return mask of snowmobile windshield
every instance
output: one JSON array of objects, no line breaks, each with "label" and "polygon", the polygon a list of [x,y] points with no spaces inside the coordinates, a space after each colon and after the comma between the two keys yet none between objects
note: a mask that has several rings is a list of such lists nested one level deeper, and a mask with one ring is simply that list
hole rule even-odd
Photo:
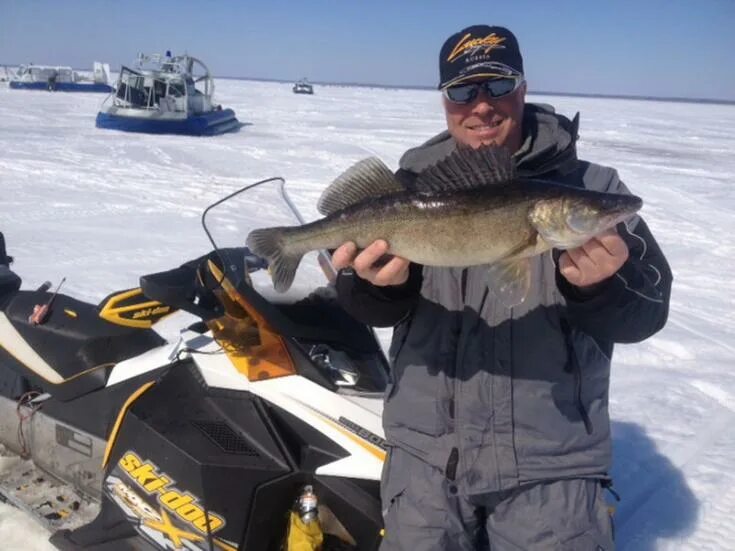
[{"label": "snowmobile windshield", "polygon": [[[275,292],[265,260],[255,256],[244,246],[247,236],[255,229],[278,226],[296,226],[306,221],[300,210],[301,206],[314,219],[319,216],[315,207],[318,193],[301,192],[289,197],[282,178],[274,178],[254,183],[231,194],[208,207],[202,218],[203,227],[215,247],[216,267],[209,262],[210,287],[224,308],[225,314],[209,325],[215,337],[241,367],[237,367],[252,380],[281,376],[297,372],[319,383],[341,388],[344,392],[381,393],[387,384],[387,362],[370,328],[356,321],[338,306],[334,287],[329,283],[336,273],[326,252],[307,254],[300,263],[294,283],[286,293]],[[257,364],[249,360],[255,354],[258,358]]]},{"label": "snowmobile windshield", "polygon": [[245,241],[250,232],[260,228],[278,226],[297,226],[305,222],[300,210],[308,211],[315,218],[319,216],[315,209],[317,195],[309,192],[297,193],[292,197],[286,190],[285,181],[281,178],[271,178],[245,186],[209,206],[203,214],[202,224],[215,249],[242,248],[249,270],[231,269],[226,274],[233,285],[238,286],[242,283],[248,284],[271,303],[295,303],[326,284],[335,272],[327,252],[306,254],[300,264],[294,283],[287,293],[276,293],[267,269],[252,269],[258,267],[267,268],[265,261],[253,256],[245,247]]}]

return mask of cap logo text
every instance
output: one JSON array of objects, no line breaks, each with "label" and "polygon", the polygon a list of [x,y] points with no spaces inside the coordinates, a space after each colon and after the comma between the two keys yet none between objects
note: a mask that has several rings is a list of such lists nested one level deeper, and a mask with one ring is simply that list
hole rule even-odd
[{"label": "cap logo text", "polygon": [[507,38],[501,37],[493,33],[485,37],[473,39],[471,33],[467,33],[458,43],[447,58],[448,63],[463,55],[471,55],[484,48],[484,54],[488,54],[492,50],[498,48],[506,48],[502,44]]}]

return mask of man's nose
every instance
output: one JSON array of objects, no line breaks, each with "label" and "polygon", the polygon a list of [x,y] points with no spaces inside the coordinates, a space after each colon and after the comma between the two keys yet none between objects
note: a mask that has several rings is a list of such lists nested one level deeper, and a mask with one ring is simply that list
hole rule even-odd
[{"label": "man's nose", "polygon": [[472,111],[477,114],[485,114],[494,111],[494,106],[493,101],[487,94],[484,90],[480,90],[476,99],[473,105]]}]

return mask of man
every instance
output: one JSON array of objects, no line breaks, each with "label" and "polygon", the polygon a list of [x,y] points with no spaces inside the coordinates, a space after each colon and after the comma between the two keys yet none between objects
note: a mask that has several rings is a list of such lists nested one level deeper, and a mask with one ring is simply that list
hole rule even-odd
[{"label": "man", "polygon": [[[523,304],[508,309],[488,290],[486,267],[452,268],[421,267],[396,256],[385,262],[389,244],[379,240],[358,253],[353,243],[346,243],[334,251],[339,301],[354,317],[375,326],[395,326],[391,349],[392,381],[386,394],[383,420],[390,451],[383,473],[382,490],[385,526],[384,550],[471,550],[488,546],[494,551],[527,550],[612,550],[612,528],[602,491],[609,483],[611,444],[608,411],[609,368],[614,342],[639,342],[659,330],[666,322],[672,276],[666,261],[643,220],[637,218],[572,250],[550,252],[534,259],[531,289]],[[448,155],[459,144],[472,147],[494,144],[511,150],[519,174],[614,193],[629,193],[614,170],[577,159],[576,147],[578,116],[571,122],[548,106],[525,103],[526,86],[521,55],[515,36],[503,27],[471,26],[449,37],[440,51],[440,83],[448,130],[403,155],[396,177],[408,188],[414,187],[417,174]]]}]

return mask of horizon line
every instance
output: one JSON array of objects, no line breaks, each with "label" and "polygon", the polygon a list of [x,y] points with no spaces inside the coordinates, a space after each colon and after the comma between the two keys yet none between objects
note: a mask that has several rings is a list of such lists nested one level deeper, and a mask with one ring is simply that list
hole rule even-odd
[{"label": "horizon line", "polygon": [[[682,103],[701,103],[727,105],[735,105],[735,99],[685,97],[624,94],[615,94],[553,91],[529,90],[528,94],[557,96],[636,100],[653,101],[666,101]],[[424,85],[401,85],[370,83],[350,82],[315,81],[307,80],[311,85],[340,86],[391,89],[398,89],[421,90],[438,91],[436,87]],[[297,81],[275,78],[236,76],[219,76],[215,77],[230,80],[246,80],[266,82],[288,83],[292,84]]]},{"label": "horizon line", "polygon": [[[690,97],[625,94],[616,94],[589,92],[571,92],[536,90],[529,90],[528,94],[541,95],[596,98],[653,101],[665,101],[681,103],[700,103],[724,105],[735,105],[735,99]],[[407,84],[401,85],[357,82],[309,81],[310,84],[329,86],[341,86],[388,89],[429,90],[436,91],[436,87],[425,85],[417,85]],[[297,81],[286,79],[227,75],[217,76],[211,77],[231,80],[248,80],[266,82],[288,83],[292,84]],[[19,64],[0,63],[0,66],[9,67],[18,67]],[[89,69],[73,68],[76,71],[89,71]]]}]

